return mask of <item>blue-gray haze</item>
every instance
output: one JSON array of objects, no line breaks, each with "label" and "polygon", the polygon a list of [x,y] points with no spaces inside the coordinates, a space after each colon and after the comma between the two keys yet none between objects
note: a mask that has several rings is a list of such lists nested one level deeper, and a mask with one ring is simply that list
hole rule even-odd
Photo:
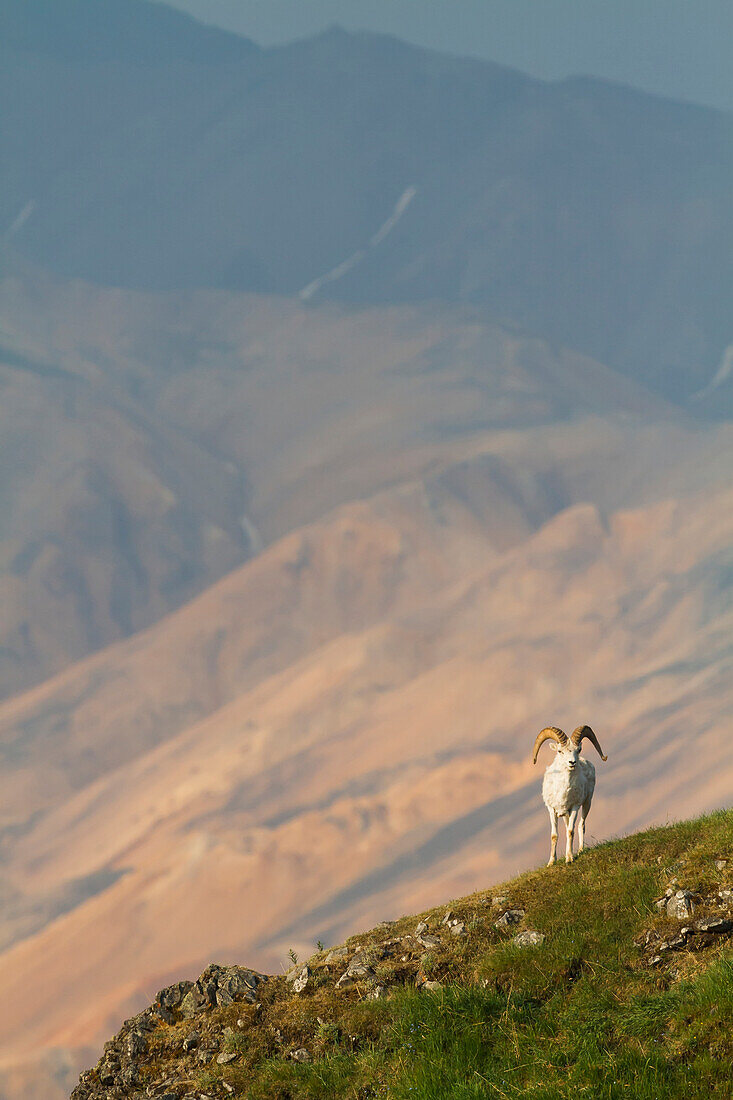
[{"label": "blue-gray haze", "polygon": [[351,30],[364,29],[391,34],[423,46],[486,58],[550,80],[581,73],[628,83],[662,95],[733,109],[733,66],[730,61],[733,38],[733,0],[167,0],[175,6],[209,22],[239,32],[266,46],[314,34],[335,22]]},{"label": "blue-gray haze", "polygon": [[[444,300],[480,310],[486,316],[590,354],[676,400],[693,401],[697,411],[714,375],[728,376],[733,333],[733,114],[650,95],[600,79],[574,77],[549,82],[495,63],[424,50],[393,37],[334,28],[290,45],[264,48],[243,37],[199,23],[171,7],[135,0],[4,0],[0,8],[0,97],[4,115],[0,154],[0,230],[19,257],[64,276],[143,289],[210,287],[301,296],[309,304],[329,297],[352,303]],[[716,385],[712,412],[728,407]]]}]

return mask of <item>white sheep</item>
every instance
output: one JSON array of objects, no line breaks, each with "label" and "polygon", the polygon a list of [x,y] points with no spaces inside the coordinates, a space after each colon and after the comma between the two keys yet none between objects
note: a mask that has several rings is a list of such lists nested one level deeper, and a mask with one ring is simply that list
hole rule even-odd
[{"label": "white sheep", "polygon": [[566,863],[574,862],[572,848],[576,821],[580,815],[578,831],[579,844],[578,853],[584,849],[585,820],[589,812],[596,781],[595,768],[591,762],[580,756],[580,747],[584,737],[592,742],[603,761],[607,760],[593,731],[587,724],[576,728],[570,738],[558,727],[547,727],[540,732],[535,741],[533,759],[536,764],[539,749],[546,740],[554,741],[555,756],[545,771],[542,790],[544,801],[549,813],[551,822],[551,852],[548,866],[555,864],[558,835],[558,817],[564,817],[566,822]]}]

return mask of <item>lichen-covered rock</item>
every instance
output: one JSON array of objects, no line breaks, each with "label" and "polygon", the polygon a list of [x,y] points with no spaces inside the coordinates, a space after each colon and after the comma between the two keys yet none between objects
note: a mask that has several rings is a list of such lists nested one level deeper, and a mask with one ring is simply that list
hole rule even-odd
[{"label": "lichen-covered rock", "polygon": [[325,959],[325,963],[328,964],[335,962],[339,962],[348,957],[349,952],[346,947],[336,947],[329,951]]},{"label": "lichen-covered rock", "polygon": [[231,1052],[223,1052],[218,1055],[215,1062],[219,1065],[227,1065],[232,1063],[238,1059],[239,1055],[235,1050]]},{"label": "lichen-covered rock", "polygon": [[536,931],[530,930],[526,930],[513,937],[512,941],[515,946],[524,948],[527,947],[540,946],[545,940],[545,935]]},{"label": "lichen-covered rock", "polygon": [[696,922],[694,926],[695,930],[703,933],[720,934],[726,934],[733,931],[733,920],[720,917],[706,920],[700,920]]},{"label": "lichen-covered rock", "polygon": [[667,952],[680,950],[686,946],[687,940],[686,936],[679,935],[668,940],[662,941],[659,945],[658,952]]},{"label": "lichen-covered rock", "polygon": [[666,911],[668,916],[674,919],[684,920],[693,915],[696,907],[696,899],[692,892],[685,890],[677,890],[668,900],[666,906]]},{"label": "lichen-covered rock", "polygon": [[[105,1044],[103,1055],[95,1069],[83,1072],[72,1094],[72,1100],[139,1100],[153,1096],[159,1100],[180,1100],[187,1091],[187,1082],[168,1078],[143,1085],[140,1068],[148,1053],[152,1034],[163,1024],[172,1024],[194,1016],[201,1018],[216,1006],[226,1006],[236,1002],[255,1003],[257,989],[268,977],[246,968],[211,964],[195,982],[181,981],[158,992],[153,1004],[137,1015],[125,1021],[117,1036]],[[215,1057],[221,1066],[234,1061],[240,1056],[234,1052],[217,1056],[217,1046],[202,1044],[199,1032],[193,1032],[183,1039],[182,1052],[207,1066]]]},{"label": "lichen-covered rock", "polygon": [[295,993],[301,993],[306,989],[310,975],[309,967],[307,965],[302,967],[292,983],[292,988]]},{"label": "lichen-covered rock", "polygon": [[524,919],[525,915],[525,911],[521,909],[508,909],[495,923],[495,928],[499,930],[506,930],[521,923]]},{"label": "lichen-covered rock", "polygon": [[427,949],[432,949],[438,947],[441,943],[440,937],[426,932],[424,932],[416,936],[417,939],[420,944]]},{"label": "lichen-covered rock", "polygon": [[209,1006],[208,998],[201,989],[194,987],[184,998],[181,1007],[181,1011],[183,1018],[190,1019]]}]

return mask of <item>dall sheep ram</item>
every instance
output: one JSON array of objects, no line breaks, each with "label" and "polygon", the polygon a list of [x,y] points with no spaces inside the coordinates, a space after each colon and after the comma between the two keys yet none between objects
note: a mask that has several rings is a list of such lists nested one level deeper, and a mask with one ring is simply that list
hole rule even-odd
[{"label": "dall sheep ram", "polygon": [[558,817],[566,818],[566,863],[574,862],[572,849],[576,822],[579,816],[578,835],[579,842],[578,853],[584,849],[585,821],[590,809],[596,778],[595,768],[592,763],[580,755],[580,748],[584,738],[590,740],[603,760],[607,760],[593,731],[587,724],[576,728],[570,738],[558,727],[546,727],[537,736],[534,747],[533,763],[537,762],[538,751],[546,740],[553,741],[555,748],[555,756],[545,771],[542,790],[544,802],[549,812],[551,823],[551,852],[548,866],[555,864],[558,835]]}]

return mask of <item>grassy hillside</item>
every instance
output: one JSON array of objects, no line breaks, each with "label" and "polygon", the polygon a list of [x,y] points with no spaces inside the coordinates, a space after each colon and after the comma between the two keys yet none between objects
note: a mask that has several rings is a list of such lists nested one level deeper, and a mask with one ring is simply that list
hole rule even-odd
[{"label": "grassy hillside", "polygon": [[127,1022],[95,1070],[83,1076],[73,1099],[156,1096],[181,1098],[234,1096],[265,1100],[389,1097],[393,1100],[454,1100],[488,1096],[550,1098],[582,1095],[609,1098],[729,1097],[733,1039],[733,810],[654,830],[587,850],[574,864],[530,872],[504,885],[357,935],[337,949],[319,949],[308,961],[296,960],[287,975],[267,978],[236,968],[209,967],[197,984],[181,983],[159,993],[154,1006]]}]

